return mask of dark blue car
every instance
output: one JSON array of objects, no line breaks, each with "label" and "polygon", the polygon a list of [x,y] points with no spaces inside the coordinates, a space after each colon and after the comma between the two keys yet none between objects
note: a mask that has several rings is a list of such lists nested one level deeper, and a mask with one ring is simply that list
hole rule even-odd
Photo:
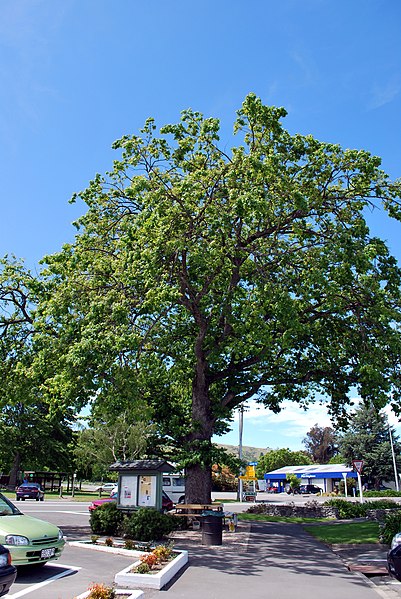
[{"label": "dark blue car", "polygon": [[1,597],[7,594],[16,577],[17,572],[15,567],[11,563],[11,559],[10,552],[4,546],[0,545],[0,597]]}]

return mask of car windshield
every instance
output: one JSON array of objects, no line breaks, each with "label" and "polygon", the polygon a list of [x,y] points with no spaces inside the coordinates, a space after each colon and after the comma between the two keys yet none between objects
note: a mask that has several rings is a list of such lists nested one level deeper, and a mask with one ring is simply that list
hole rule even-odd
[{"label": "car windshield", "polygon": [[4,495],[0,493],[0,516],[21,515],[21,513]]},{"label": "car windshield", "polygon": [[19,488],[34,488],[39,489],[40,487],[41,486],[37,483],[22,483]]}]

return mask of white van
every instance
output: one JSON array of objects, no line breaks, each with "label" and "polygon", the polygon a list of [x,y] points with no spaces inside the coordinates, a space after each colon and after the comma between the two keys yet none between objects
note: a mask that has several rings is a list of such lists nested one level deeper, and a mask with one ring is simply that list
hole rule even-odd
[{"label": "white van", "polygon": [[185,503],[185,477],[181,474],[169,474],[165,473],[163,476],[163,489],[174,503]]}]

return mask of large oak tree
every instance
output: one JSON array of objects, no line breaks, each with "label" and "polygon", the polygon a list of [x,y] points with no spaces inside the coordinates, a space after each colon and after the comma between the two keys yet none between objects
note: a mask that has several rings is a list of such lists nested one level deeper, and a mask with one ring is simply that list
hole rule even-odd
[{"label": "large oak tree", "polygon": [[349,401],[349,389],[355,387],[363,398],[383,407],[392,392],[394,404],[399,411],[400,371],[400,272],[383,241],[370,236],[364,213],[381,204],[394,217],[399,218],[400,185],[380,170],[380,159],[363,150],[349,150],[302,135],[290,135],[280,124],[286,110],[267,106],[251,93],[239,109],[234,129],[239,143],[229,152],[219,141],[219,121],[190,110],[183,111],[180,123],[163,127],[158,136],[153,119],[148,120],[139,135],[125,136],[113,145],[121,154],[108,175],[98,175],[79,196],[89,208],[79,221],[76,241],[48,260],[47,276],[53,281],[53,293],[41,307],[41,331],[50,326],[59,334],[40,349],[58,356],[59,364],[46,389],[55,389],[60,401],[73,401],[74,392],[95,402],[139,401],[146,404],[173,459],[187,468],[187,501],[209,502],[211,485],[210,466],[217,461],[211,435],[222,433],[237,407],[251,397],[277,413],[284,398],[298,403],[301,409],[320,397],[327,398],[329,413],[341,417]]}]

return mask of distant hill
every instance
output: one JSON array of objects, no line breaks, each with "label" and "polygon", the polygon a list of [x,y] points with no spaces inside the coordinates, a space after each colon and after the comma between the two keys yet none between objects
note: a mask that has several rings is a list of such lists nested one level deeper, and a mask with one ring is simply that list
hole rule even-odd
[{"label": "distant hill", "polygon": [[[243,457],[244,461],[249,462],[255,462],[259,459],[261,454],[264,454],[271,450],[268,448],[259,448],[248,446],[243,446],[242,449]],[[228,452],[238,457],[238,446],[232,445],[220,444],[216,444],[223,448]]]}]

